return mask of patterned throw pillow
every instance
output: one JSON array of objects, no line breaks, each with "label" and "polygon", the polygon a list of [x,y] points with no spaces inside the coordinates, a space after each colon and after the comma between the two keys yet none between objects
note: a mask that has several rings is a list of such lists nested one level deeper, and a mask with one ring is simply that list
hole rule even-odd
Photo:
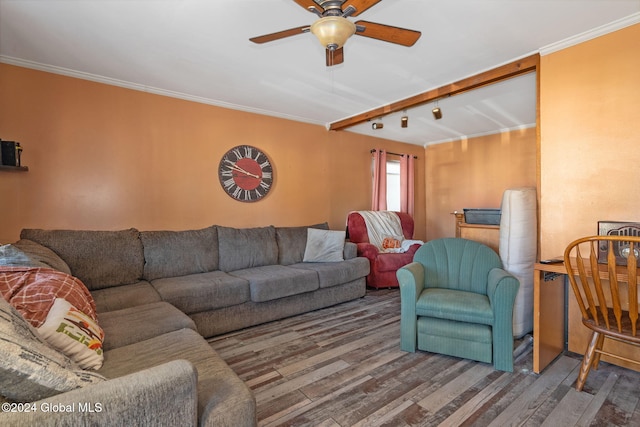
[{"label": "patterned throw pillow", "polygon": [[84,369],[99,369],[102,365],[102,343],[104,339],[104,332],[98,325],[93,298],[82,282],[73,276],[48,268],[12,267],[0,267],[0,293],[33,327],[37,328],[41,335],[49,344],[69,357]]},{"label": "patterned throw pillow", "polygon": [[45,321],[37,330],[49,344],[72,359],[83,369],[98,369],[102,366],[103,360],[102,343],[104,339],[104,332],[97,322],[62,298],[56,298],[49,312]]},{"label": "patterned throw pillow", "polygon": [[403,240],[401,237],[397,236],[388,236],[383,238],[382,244],[382,248],[385,249],[397,249],[401,248],[402,240]]},{"label": "patterned throw pillow", "polygon": [[105,378],[95,372],[84,371],[68,358],[52,348],[41,339],[36,331],[4,298],[0,298],[0,361],[0,395],[17,402],[26,402],[38,400],[87,385],[103,382]]}]

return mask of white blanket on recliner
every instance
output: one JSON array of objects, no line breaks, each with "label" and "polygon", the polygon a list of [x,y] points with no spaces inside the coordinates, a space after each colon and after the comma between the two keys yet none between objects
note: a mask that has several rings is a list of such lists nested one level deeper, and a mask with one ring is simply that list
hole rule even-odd
[{"label": "white blanket on recliner", "polygon": [[[412,240],[405,240],[400,220],[397,214],[391,211],[357,211],[364,219],[368,234],[369,242],[378,248],[382,252],[406,252],[412,244],[423,243],[422,241]],[[396,239],[400,242],[400,247],[394,248],[384,248],[383,244],[384,238],[391,238]]]}]

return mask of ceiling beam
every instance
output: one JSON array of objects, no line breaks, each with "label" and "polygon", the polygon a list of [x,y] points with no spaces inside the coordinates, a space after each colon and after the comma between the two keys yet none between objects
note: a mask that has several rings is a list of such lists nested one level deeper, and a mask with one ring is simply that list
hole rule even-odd
[{"label": "ceiling beam", "polygon": [[405,110],[419,105],[435,101],[442,98],[456,95],[488,85],[527,73],[536,71],[539,65],[540,55],[536,53],[532,55],[461,80],[438,88],[427,91],[399,101],[394,102],[348,118],[334,122],[329,124],[329,130],[341,130],[360,123],[392,113]]}]

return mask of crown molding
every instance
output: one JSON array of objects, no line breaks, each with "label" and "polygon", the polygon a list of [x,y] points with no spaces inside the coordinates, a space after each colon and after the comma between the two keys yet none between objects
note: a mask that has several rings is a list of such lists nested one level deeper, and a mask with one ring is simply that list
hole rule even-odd
[{"label": "crown molding", "polygon": [[60,67],[12,57],[4,55],[0,55],[0,63],[51,73],[113,86],[179,99],[218,107],[267,116],[311,124],[325,126],[325,122],[312,121],[306,118],[296,116],[277,113],[267,110],[259,109],[226,102],[153,87],[126,81]]},{"label": "crown molding", "polygon": [[596,38],[621,29],[640,23],[640,12],[638,12],[610,23],[590,30],[540,48],[539,52],[541,56],[544,56],[570,47]]}]

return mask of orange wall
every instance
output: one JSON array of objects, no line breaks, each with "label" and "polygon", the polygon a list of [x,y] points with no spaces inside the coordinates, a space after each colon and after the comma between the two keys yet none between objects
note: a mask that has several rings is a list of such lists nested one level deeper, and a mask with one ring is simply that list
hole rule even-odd
[{"label": "orange wall", "polygon": [[[416,238],[431,239],[455,234],[450,212],[467,207],[498,207],[504,188],[535,184],[535,128],[437,145],[424,148],[345,132],[328,132],[322,127],[236,111],[0,64],[0,138],[21,141],[24,147],[23,162],[31,168],[27,173],[0,172],[0,242],[14,241],[22,227],[111,229],[135,226],[141,229],[184,229],[216,224],[233,226],[294,225],[328,220],[332,228],[341,229],[348,211],[369,208],[371,186],[369,149],[380,148],[417,155],[416,188]],[[540,132],[539,177],[541,257],[557,256],[572,238],[595,232],[598,219],[640,221],[640,201],[636,196],[640,176],[632,172],[639,159],[640,82],[636,77],[640,64],[640,24],[540,58]],[[244,204],[228,198],[219,187],[216,169],[220,157],[228,148],[241,144],[253,144],[268,152],[275,166],[276,183],[268,198],[255,204]]]},{"label": "orange wall", "polygon": [[[0,242],[16,241],[22,228],[116,229],[134,227],[144,230],[197,228],[215,224],[231,226],[298,225],[327,221],[333,229],[343,229],[348,211],[370,208],[371,178],[370,148],[379,148],[418,155],[416,175],[416,238],[425,239],[424,148],[345,132],[328,132],[324,127],[210,106],[8,65],[0,63],[0,139],[20,141],[23,147],[23,164],[30,168],[26,173],[0,171]],[[258,203],[243,203],[233,200],[223,192],[218,180],[217,169],[220,158],[229,148],[241,144],[255,145],[266,152],[274,165],[275,184],[268,196]]]},{"label": "orange wall", "polygon": [[560,256],[569,242],[581,236],[597,234],[597,220],[640,221],[640,77],[640,25],[635,25],[542,57],[540,80],[541,142],[540,146],[541,242],[541,258]]},{"label": "orange wall", "polygon": [[426,180],[427,202],[427,236],[429,240],[442,237],[453,237],[455,233],[455,220],[451,212],[461,211],[465,208],[500,208],[503,191],[509,188],[525,186],[536,186],[536,128],[514,131],[428,146],[425,151],[427,175]]}]

